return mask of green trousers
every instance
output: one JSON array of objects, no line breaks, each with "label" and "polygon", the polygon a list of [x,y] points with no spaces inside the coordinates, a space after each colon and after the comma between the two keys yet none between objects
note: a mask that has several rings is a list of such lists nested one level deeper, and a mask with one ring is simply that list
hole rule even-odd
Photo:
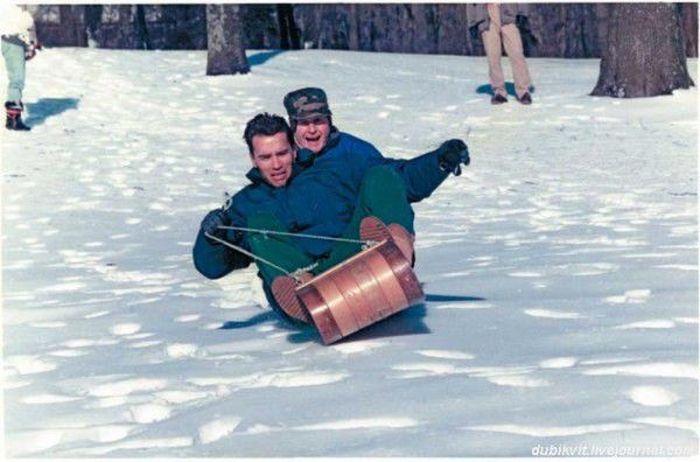
[{"label": "green trousers", "polygon": [[[379,166],[370,169],[365,176],[360,189],[358,201],[350,221],[342,237],[359,241],[359,229],[362,219],[368,216],[375,216],[387,224],[398,223],[413,234],[414,213],[408,201],[404,181],[391,167]],[[361,244],[340,242],[333,246],[329,255],[325,258],[315,259],[302,251],[298,244],[298,239],[291,236],[282,236],[254,234],[249,237],[251,249],[253,253],[291,272],[317,264],[310,272],[317,275],[347,259],[361,250]],[[287,231],[271,213],[259,213],[248,218],[248,227],[278,231]],[[276,277],[285,273],[257,260],[257,264],[264,281],[269,285]]]},{"label": "green trousers", "polygon": [[1,49],[5,64],[7,74],[8,82],[6,101],[10,101],[18,103],[21,101],[25,82],[26,69],[25,50],[23,46],[13,43],[3,39],[1,41]]}]

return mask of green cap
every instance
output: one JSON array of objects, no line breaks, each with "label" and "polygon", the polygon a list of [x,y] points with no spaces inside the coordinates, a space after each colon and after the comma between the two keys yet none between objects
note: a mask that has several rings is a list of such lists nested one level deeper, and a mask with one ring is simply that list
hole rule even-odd
[{"label": "green cap", "polygon": [[291,92],[286,95],[284,99],[284,105],[287,111],[290,120],[298,121],[310,119],[316,117],[328,117],[332,115],[328,105],[326,94],[321,88],[303,88]]}]

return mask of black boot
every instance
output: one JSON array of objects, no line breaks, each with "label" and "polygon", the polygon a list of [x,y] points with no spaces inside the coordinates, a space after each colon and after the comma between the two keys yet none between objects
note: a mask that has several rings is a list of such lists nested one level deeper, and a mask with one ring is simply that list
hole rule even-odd
[{"label": "black boot", "polygon": [[6,124],[6,128],[10,130],[25,131],[32,130],[29,126],[25,125],[21,118],[21,114],[23,109],[23,106],[21,102],[19,104],[10,101],[5,103],[6,112],[7,114]]}]

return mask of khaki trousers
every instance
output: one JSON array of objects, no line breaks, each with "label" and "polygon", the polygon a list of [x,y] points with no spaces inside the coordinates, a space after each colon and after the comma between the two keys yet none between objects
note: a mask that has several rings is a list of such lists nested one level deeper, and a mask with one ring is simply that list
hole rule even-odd
[{"label": "khaki trousers", "polygon": [[494,94],[506,95],[504,76],[501,65],[502,43],[510,60],[516,90],[516,94],[519,98],[528,91],[531,84],[529,72],[524,55],[521,36],[515,24],[507,24],[499,27],[491,21],[490,28],[482,33],[482,37],[489,66],[489,77],[491,86]]}]

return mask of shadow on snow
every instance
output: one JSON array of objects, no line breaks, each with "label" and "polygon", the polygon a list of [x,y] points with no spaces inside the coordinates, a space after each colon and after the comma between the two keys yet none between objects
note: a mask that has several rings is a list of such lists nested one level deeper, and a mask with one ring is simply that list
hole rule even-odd
[{"label": "shadow on snow", "polygon": [[[341,340],[338,343],[375,339],[407,335],[430,334],[430,330],[424,321],[427,311],[426,305],[422,303],[404,310]],[[267,312],[257,314],[243,321],[227,321],[218,329],[225,330],[231,330],[247,328],[272,320],[277,320],[281,326],[295,331],[287,337],[288,341],[295,344],[309,342],[322,343],[315,327],[285,320],[276,315],[274,309]],[[455,295],[426,294],[425,302],[480,301],[485,301],[484,297]]]},{"label": "shadow on snow", "polygon": [[[485,94],[492,95],[494,94],[492,88],[490,84],[486,83],[477,87],[476,92],[478,94]],[[505,87],[507,94],[515,97],[516,95],[514,82],[506,82]],[[529,92],[535,94],[535,87],[530,85]]]},{"label": "shadow on snow", "polygon": [[33,103],[26,103],[29,115],[25,122],[31,126],[41,125],[50,117],[58,115],[68,110],[77,109],[80,100],[75,98],[40,98],[39,100]]},{"label": "shadow on snow", "polygon": [[248,57],[248,62],[251,67],[264,64],[264,63],[287,50],[271,50],[259,52]]}]

